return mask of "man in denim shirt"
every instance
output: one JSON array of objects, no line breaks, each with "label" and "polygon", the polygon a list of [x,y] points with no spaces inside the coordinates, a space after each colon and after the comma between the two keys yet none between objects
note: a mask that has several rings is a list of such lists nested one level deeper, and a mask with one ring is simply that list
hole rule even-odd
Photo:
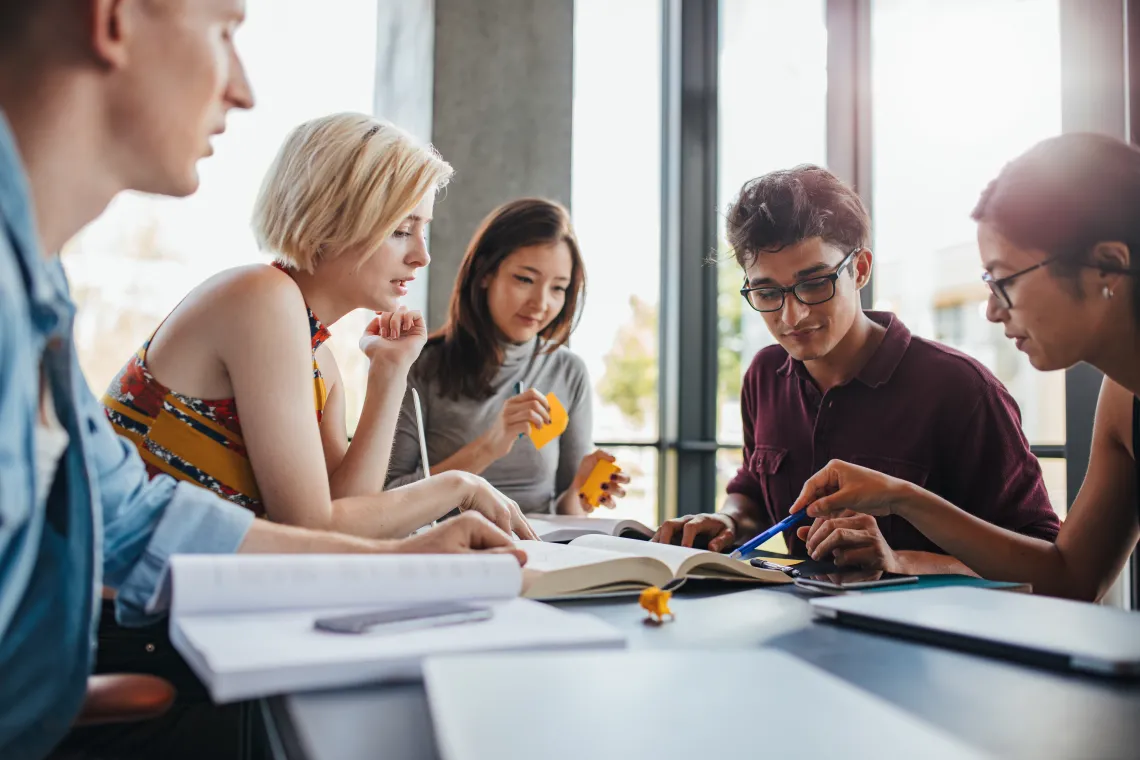
[{"label": "man in denim shirt", "polygon": [[[78,3],[73,0],[0,0],[0,757],[10,760],[43,756],[64,735],[81,706],[94,652],[100,587],[117,589],[117,615],[123,623],[146,623],[163,612],[168,601],[161,580],[170,554],[193,552],[383,552],[510,551],[509,538],[476,513],[468,513],[432,531],[403,541],[374,541],[272,524],[195,486],[162,477],[150,481],[131,443],[116,438],[78,368],[72,337],[74,311],[56,251],[123,189],[185,196],[197,188],[196,162],[210,151],[208,137],[222,129],[229,109],[252,107],[252,97],[231,39],[244,14],[244,0],[130,0]],[[62,444],[45,457],[43,442],[53,438]]]}]

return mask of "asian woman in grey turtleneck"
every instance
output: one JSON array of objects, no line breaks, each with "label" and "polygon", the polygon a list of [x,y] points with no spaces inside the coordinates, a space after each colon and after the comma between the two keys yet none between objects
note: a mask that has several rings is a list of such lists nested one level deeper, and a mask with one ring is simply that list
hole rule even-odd
[{"label": "asian woman in grey turtleneck", "polygon": [[[420,452],[411,389],[417,389],[422,402],[427,449],[432,475],[454,469],[479,474],[529,513],[585,514],[593,509],[577,494],[599,459],[614,460],[608,453],[593,449],[591,384],[583,361],[566,347],[585,288],[585,273],[568,213],[560,204],[538,199],[520,199],[496,209],[484,221],[467,249],[451,298],[447,325],[430,339],[408,375],[408,387],[392,450],[387,485],[388,489],[421,479]],[[551,422],[545,394],[554,392],[571,418],[567,431],[539,451],[525,434],[531,424],[540,426]],[[629,478],[617,473],[606,485],[601,504],[613,508]]]}]

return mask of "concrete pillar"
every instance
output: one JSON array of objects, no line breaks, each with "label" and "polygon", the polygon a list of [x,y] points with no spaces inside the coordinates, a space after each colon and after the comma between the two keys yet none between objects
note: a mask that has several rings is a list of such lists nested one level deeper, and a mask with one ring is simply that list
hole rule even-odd
[{"label": "concrete pillar", "polygon": [[523,195],[545,196],[570,205],[573,32],[573,0],[402,0],[398,4],[379,0],[376,112],[431,141],[457,171],[454,180],[437,206],[430,242],[432,262],[428,269],[427,308],[429,325],[434,329],[443,323],[453,282],[466,245],[479,221],[498,204]]},{"label": "concrete pillar", "polygon": [[[376,66],[373,109],[374,114],[399,126],[423,140],[430,140],[432,133],[432,110],[434,43],[434,0],[377,0]],[[410,308],[426,312],[428,305],[428,277],[420,276],[412,283],[405,301]]]}]

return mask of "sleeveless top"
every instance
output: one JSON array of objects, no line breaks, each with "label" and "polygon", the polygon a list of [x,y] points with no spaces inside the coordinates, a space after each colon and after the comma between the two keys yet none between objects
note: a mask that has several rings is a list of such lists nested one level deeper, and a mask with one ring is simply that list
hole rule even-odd
[{"label": "sleeveless top", "polygon": [[[177,393],[158,381],[148,370],[146,355],[156,330],[113,380],[101,401],[116,432],[131,441],[138,449],[151,477],[162,473],[206,488],[262,517],[265,511],[243,439],[235,398],[201,399]],[[307,306],[310,327],[315,409],[319,423],[327,400],[327,391],[316,357],[317,349],[331,334]]]}]

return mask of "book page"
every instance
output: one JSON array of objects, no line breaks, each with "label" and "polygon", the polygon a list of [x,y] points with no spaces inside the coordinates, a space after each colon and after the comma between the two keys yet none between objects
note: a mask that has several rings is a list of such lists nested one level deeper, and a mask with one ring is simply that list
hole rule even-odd
[{"label": "book page", "polygon": [[170,562],[173,587],[172,615],[182,615],[363,606],[401,605],[463,600],[517,597],[522,583],[521,569],[513,556],[485,554],[449,555],[388,554],[384,555],[237,555],[175,555]]},{"label": "book page", "polygon": [[528,559],[526,569],[538,571],[551,571],[583,566],[628,557],[628,554],[607,550],[583,547],[576,544],[568,545],[522,540],[514,541],[517,547],[525,551]]},{"label": "book page", "polygon": [[686,547],[598,535],[589,535],[573,540],[570,546],[605,550],[655,558],[667,564],[676,578],[681,576],[715,578],[746,579],[774,583],[788,583],[793,579],[779,571],[753,567],[745,561],[732,559],[727,555]]},{"label": "book page", "polygon": [[711,553],[703,550],[617,537],[598,535],[586,535],[572,541],[570,546],[578,548],[586,548],[655,558],[666,564],[675,576],[683,564],[692,557]]},{"label": "book page", "polygon": [[655,531],[635,520],[585,516],[544,515],[540,517],[527,516],[528,521],[537,534],[545,540],[568,540],[584,534],[597,533],[616,536],[625,530],[631,530],[651,537]]},{"label": "book page", "polygon": [[667,583],[672,577],[672,570],[656,558],[578,546],[529,541],[515,541],[516,546],[527,552],[528,560],[524,573],[524,596],[532,598],[553,598],[566,595],[596,593],[617,588],[642,588]]}]

